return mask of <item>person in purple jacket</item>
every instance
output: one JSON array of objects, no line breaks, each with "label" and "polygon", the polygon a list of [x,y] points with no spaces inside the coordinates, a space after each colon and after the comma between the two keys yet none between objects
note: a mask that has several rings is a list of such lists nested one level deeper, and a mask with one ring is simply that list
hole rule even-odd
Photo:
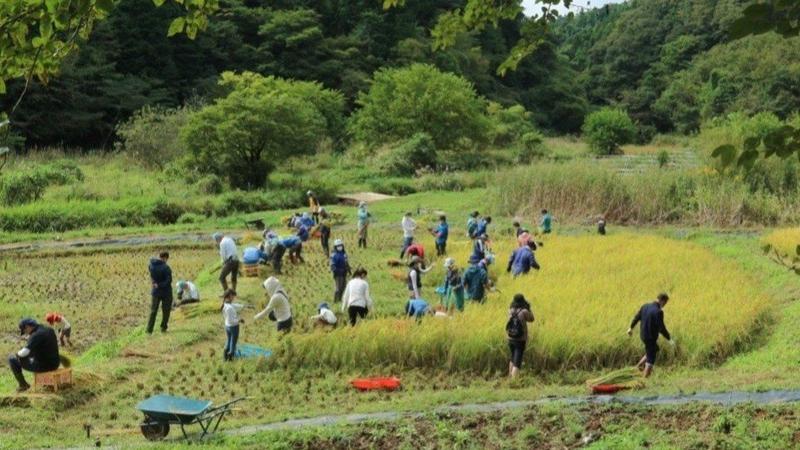
[{"label": "person in purple jacket", "polygon": [[531,269],[540,270],[540,266],[536,260],[533,252],[536,248],[536,244],[531,240],[527,245],[522,246],[514,250],[509,259],[507,268],[507,272],[511,273],[515,277],[529,273]]}]

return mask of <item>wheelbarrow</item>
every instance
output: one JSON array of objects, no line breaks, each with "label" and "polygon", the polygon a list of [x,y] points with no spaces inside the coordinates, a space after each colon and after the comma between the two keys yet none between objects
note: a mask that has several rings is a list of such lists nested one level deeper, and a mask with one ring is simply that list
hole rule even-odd
[{"label": "wheelbarrow", "polygon": [[170,425],[179,425],[185,438],[189,440],[185,427],[186,425],[199,424],[202,430],[200,439],[204,438],[207,434],[216,432],[223,417],[233,409],[233,405],[244,400],[244,396],[213,408],[211,401],[186,398],[167,395],[155,395],[141,402],[135,407],[144,413],[144,420],[140,426],[141,431],[145,438],[151,441],[157,441],[166,437],[170,430]]}]

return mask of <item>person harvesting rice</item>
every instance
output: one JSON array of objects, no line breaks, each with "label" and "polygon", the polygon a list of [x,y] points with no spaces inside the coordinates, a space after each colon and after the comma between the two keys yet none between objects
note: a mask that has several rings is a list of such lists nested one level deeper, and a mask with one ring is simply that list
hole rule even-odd
[{"label": "person harvesting rice", "polygon": [[663,308],[669,300],[669,296],[665,293],[659,293],[655,302],[644,304],[634,317],[627,332],[628,336],[631,336],[636,325],[641,321],[640,332],[640,337],[645,347],[645,354],[636,366],[643,371],[645,377],[649,377],[653,370],[659,348],[657,344],[659,334],[663,335],[674,347],[674,342],[664,323],[664,319]]},{"label": "person harvesting rice", "polygon": [[255,321],[266,315],[272,320],[277,321],[277,331],[282,332],[290,332],[293,324],[291,308],[288,296],[278,279],[274,277],[270,277],[264,281],[263,286],[269,298],[268,304],[264,310],[254,316]]},{"label": "person harvesting rice", "polygon": [[367,270],[361,268],[357,268],[354,273],[352,278],[346,287],[342,299],[342,312],[348,312],[350,325],[355,326],[359,317],[364,319],[369,311],[373,309],[373,301],[369,292],[369,286],[366,280],[367,274]]}]

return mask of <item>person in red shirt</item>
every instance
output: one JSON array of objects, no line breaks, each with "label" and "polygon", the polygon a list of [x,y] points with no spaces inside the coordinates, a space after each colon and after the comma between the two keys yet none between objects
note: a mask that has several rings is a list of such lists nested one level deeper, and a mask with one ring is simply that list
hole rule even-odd
[{"label": "person in red shirt", "polygon": [[415,242],[410,245],[406,250],[405,254],[406,258],[410,259],[414,256],[417,256],[424,265],[425,254],[425,250],[423,245]]}]

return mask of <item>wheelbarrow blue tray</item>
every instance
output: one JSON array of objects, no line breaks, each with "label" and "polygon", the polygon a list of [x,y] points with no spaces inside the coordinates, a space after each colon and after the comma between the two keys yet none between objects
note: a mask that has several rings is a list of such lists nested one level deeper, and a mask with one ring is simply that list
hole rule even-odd
[{"label": "wheelbarrow blue tray", "polygon": [[271,350],[262,348],[255,345],[249,344],[242,344],[237,347],[236,356],[242,358],[256,358],[261,357],[268,358],[273,354]]},{"label": "wheelbarrow blue tray", "polygon": [[232,411],[233,405],[245,398],[238,398],[218,406],[212,407],[212,402],[207,400],[200,400],[161,394],[153,396],[141,402],[136,406],[144,415],[144,422],[140,425],[143,435],[149,440],[156,441],[162,439],[168,435],[171,424],[179,425],[184,436],[188,440],[188,435],[185,429],[185,425],[198,424],[202,430],[201,439],[209,433],[215,432],[224,416]]},{"label": "wheelbarrow blue tray", "polygon": [[207,410],[212,405],[211,401],[186,398],[167,395],[155,395],[139,403],[136,407],[151,419],[171,421],[176,419],[184,423],[189,423],[193,421]]}]

